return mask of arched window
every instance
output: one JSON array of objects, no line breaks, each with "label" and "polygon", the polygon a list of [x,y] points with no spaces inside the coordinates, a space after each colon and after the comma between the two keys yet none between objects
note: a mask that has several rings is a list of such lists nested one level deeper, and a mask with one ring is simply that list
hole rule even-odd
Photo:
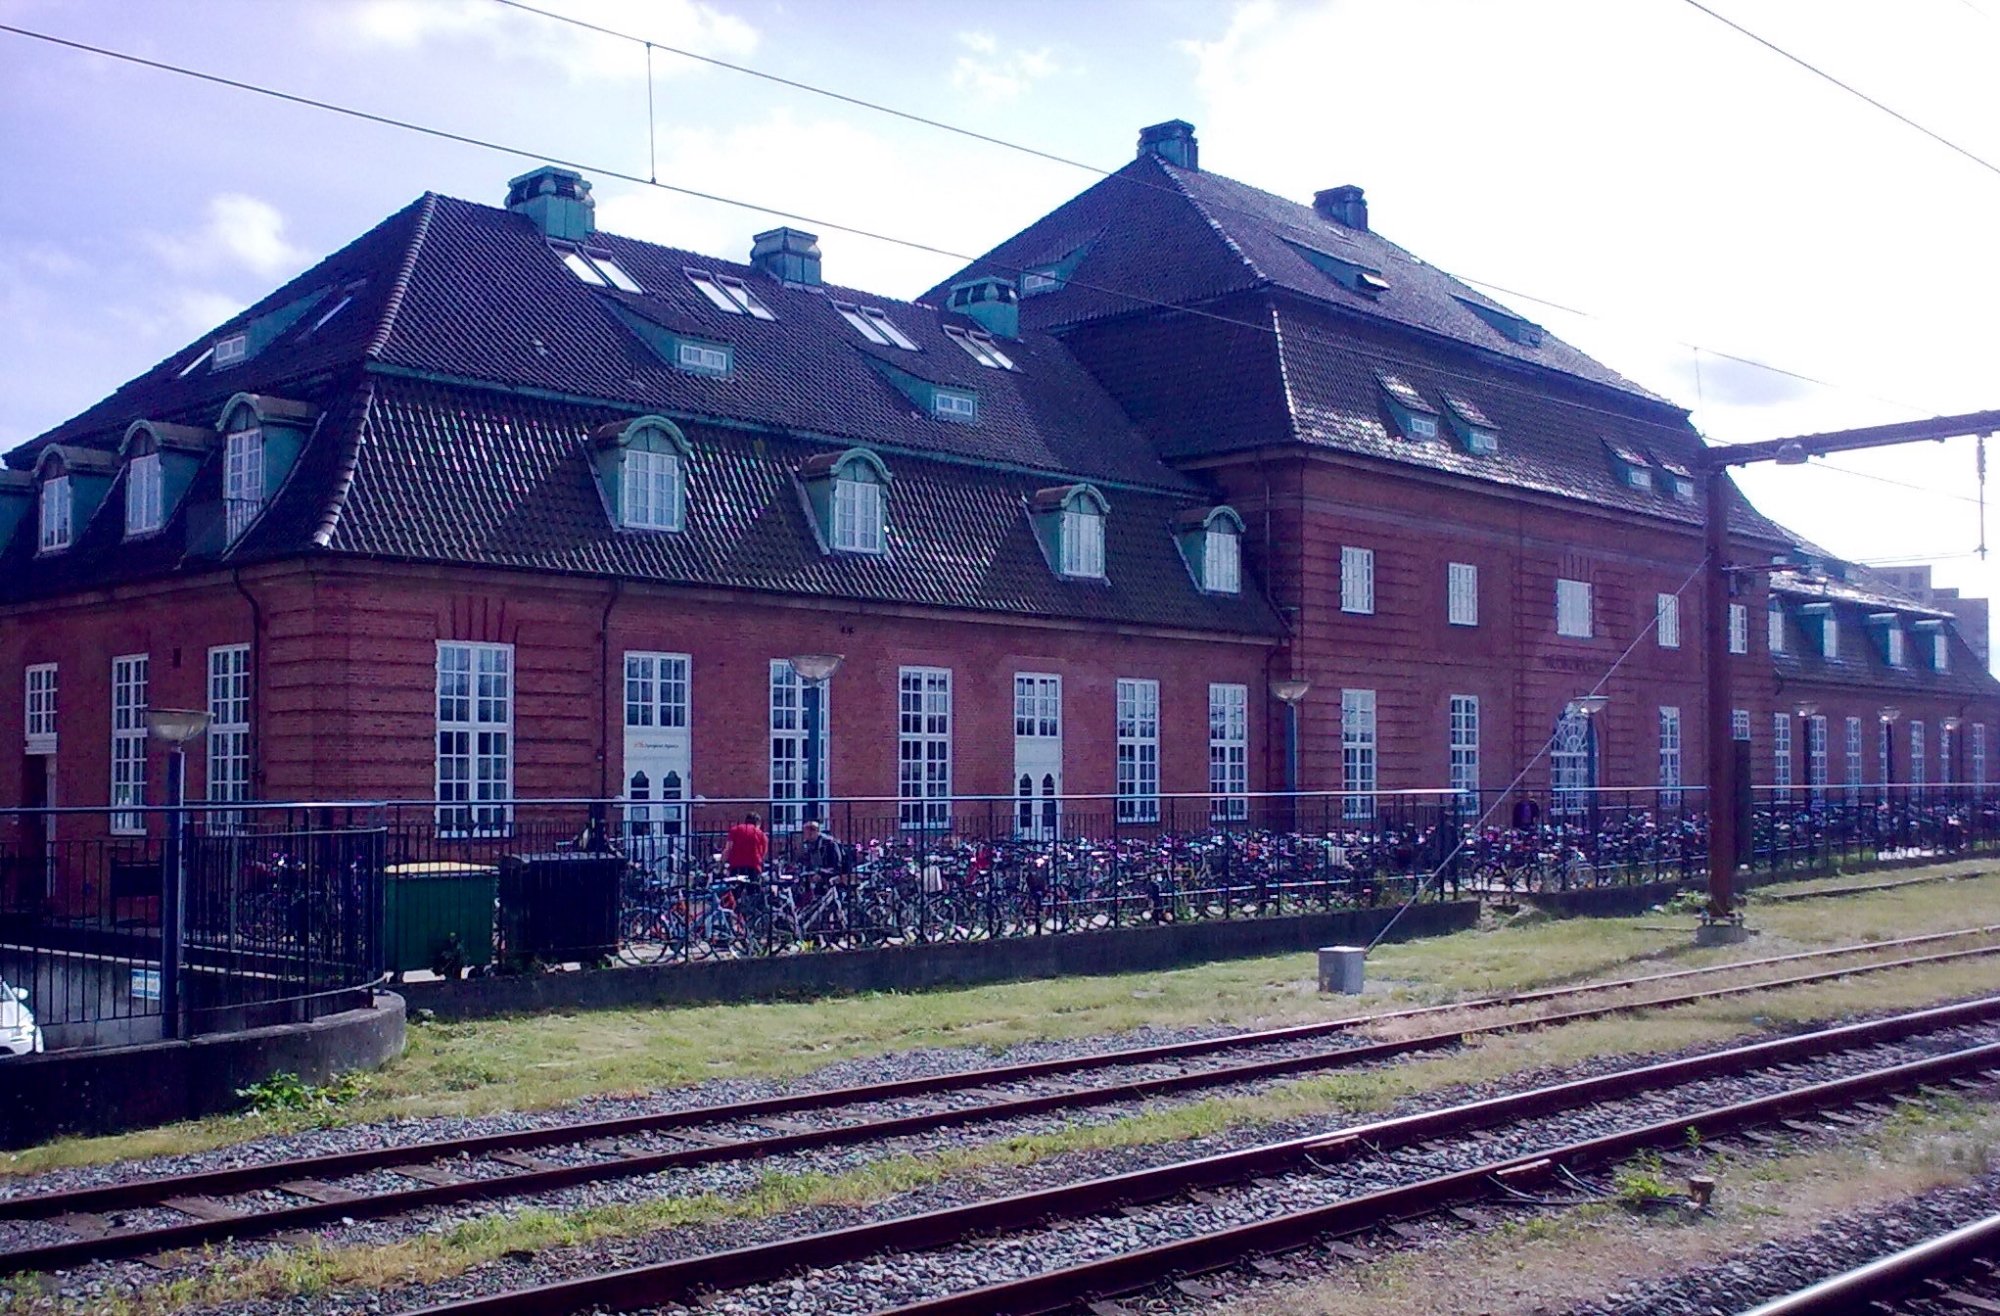
[{"label": "arched window", "polygon": [[827,547],[838,553],[879,554],[887,551],[887,498],[891,476],[881,459],[866,449],[856,448],[837,454],[821,454],[810,459],[799,470]]},{"label": "arched window", "polygon": [[599,468],[616,524],[623,529],[678,532],[685,526],[686,468],[693,451],[679,428],[662,417],[647,416],[628,422],[614,422],[593,432]]},{"label": "arched window", "polygon": [[224,496],[227,537],[232,544],[244,533],[262,510],[266,493],[264,439],[260,417],[252,406],[245,404],[234,407],[228,414],[224,426]]},{"label": "arched window", "polygon": [[1097,489],[1087,483],[1041,489],[1030,498],[1030,508],[1036,522],[1037,533],[1058,573],[1067,578],[1102,581],[1106,575],[1106,523],[1109,503]]}]

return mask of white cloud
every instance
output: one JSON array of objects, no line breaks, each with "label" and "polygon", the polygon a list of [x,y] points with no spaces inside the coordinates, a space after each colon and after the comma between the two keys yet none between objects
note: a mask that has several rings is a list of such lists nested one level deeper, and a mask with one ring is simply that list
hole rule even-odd
[{"label": "white cloud", "polygon": [[207,222],[195,231],[177,235],[150,235],[147,242],[176,272],[201,273],[240,269],[264,278],[293,273],[304,263],[305,254],[286,240],[284,215],[268,202],[242,193],[227,193],[211,198],[207,208]]},{"label": "white cloud", "polygon": [[997,38],[992,33],[969,31],[958,34],[958,42],[971,53],[959,56],[954,65],[951,78],[954,88],[992,102],[1012,101],[1034,85],[1064,70],[1048,47],[1033,50],[1019,49],[1003,53]]},{"label": "white cloud", "polygon": [[[573,80],[640,80],[647,69],[644,48],[629,40],[485,0],[357,0],[354,4],[318,10],[325,34],[352,44],[415,53],[434,47],[479,47],[491,58],[552,63]],[[755,51],[759,34],[747,21],[696,0],[604,0],[586,7],[570,0],[538,0],[537,7],[569,15],[609,30],[719,58],[740,59]],[[656,76],[671,77],[700,67],[670,53],[656,52],[653,63]]]}]

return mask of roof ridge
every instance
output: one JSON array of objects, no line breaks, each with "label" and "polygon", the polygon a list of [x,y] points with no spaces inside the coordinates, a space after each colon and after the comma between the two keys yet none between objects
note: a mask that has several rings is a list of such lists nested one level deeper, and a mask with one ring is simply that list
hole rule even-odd
[{"label": "roof ridge", "polygon": [[420,199],[421,208],[415,228],[388,297],[376,332],[363,353],[365,360],[378,360],[386,349],[424,244],[440,194],[427,190]]},{"label": "roof ridge", "polygon": [[[1231,236],[1205,203],[1187,187],[1177,167],[1156,156],[1142,157],[1154,161],[1158,169],[1169,179],[1178,194],[1186,200],[1224,244],[1261,283],[1271,283],[1271,276]],[[1223,175],[1210,175],[1239,186],[1249,186]],[[1277,199],[1276,194],[1263,193]]]},{"label": "roof ridge", "polygon": [[366,440],[366,432],[373,415],[375,396],[375,381],[373,375],[364,372],[361,396],[349,407],[353,420],[345,452],[317,527],[312,532],[311,541],[317,548],[330,548],[358,473],[361,450]]}]

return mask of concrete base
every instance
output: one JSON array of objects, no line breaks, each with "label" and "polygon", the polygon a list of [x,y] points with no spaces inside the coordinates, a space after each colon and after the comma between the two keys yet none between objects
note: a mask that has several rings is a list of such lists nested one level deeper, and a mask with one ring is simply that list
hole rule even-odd
[{"label": "concrete base", "polygon": [[1360,994],[1364,991],[1366,951],[1364,947],[1344,946],[1318,948],[1318,989],[1323,993]]},{"label": "concrete base", "polygon": [[1695,943],[1697,948],[1744,943],[1754,934],[1740,923],[1730,922],[1699,924],[1695,931]]}]

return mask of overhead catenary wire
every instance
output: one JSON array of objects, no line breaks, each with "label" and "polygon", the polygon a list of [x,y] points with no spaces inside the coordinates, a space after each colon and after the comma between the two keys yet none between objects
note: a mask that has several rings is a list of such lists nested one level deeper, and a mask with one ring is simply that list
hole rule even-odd
[{"label": "overhead catenary wire", "polygon": [[[1159,183],[933,117],[670,44],[518,0],[492,0],[499,5],[623,41],[643,45],[648,53],[648,79],[651,75],[651,52],[657,48],[688,60],[866,110],[1136,187],[1179,197],[1178,191]],[[1832,390],[1851,392],[1923,415],[1926,410],[1915,404],[1843,385],[1744,355],[1699,344],[1658,326],[1641,326],[1471,276],[1452,274],[1458,281],[1579,317],[1606,323],[1630,323],[1696,352],[1705,351],[1718,358]],[[1212,200],[1203,203],[1215,209],[1256,218],[1245,210]]]}]

